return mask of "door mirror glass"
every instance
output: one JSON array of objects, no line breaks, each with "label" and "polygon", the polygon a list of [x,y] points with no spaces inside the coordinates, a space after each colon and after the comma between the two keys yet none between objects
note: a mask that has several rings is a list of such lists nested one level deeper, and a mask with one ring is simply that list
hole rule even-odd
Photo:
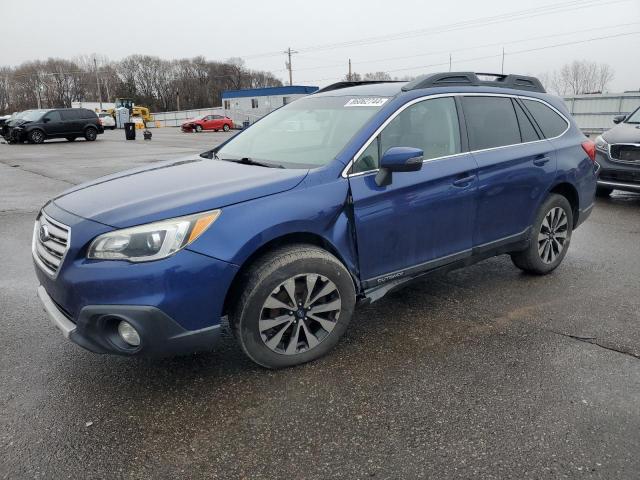
[{"label": "door mirror glass", "polygon": [[51,121],[52,120],[48,117],[44,117],[43,120],[44,123],[47,123]]},{"label": "door mirror glass", "polygon": [[625,115],[616,115],[615,117],[614,115],[613,122],[614,124],[618,124],[624,121],[626,117]]}]

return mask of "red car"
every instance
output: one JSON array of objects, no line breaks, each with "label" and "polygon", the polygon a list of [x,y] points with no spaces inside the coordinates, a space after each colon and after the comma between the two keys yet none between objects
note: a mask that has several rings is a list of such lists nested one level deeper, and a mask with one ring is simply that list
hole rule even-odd
[{"label": "red car", "polygon": [[204,117],[188,120],[181,125],[182,132],[192,132],[190,131],[200,132],[204,130],[212,130],[217,131],[222,130],[226,132],[230,130],[233,126],[233,122],[229,117],[218,115],[205,115]]}]

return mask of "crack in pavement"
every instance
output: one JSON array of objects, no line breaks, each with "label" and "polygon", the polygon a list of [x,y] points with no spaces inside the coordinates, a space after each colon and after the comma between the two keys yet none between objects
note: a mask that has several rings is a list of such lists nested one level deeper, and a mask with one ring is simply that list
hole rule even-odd
[{"label": "crack in pavement", "polygon": [[29,173],[43,177],[51,180],[58,181],[69,184],[69,185],[74,186],[78,184],[70,181],[55,177],[46,175],[45,174],[27,169],[19,165],[15,165],[9,164],[5,162],[0,161],[4,165],[11,168],[15,168],[24,172]]},{"label": "crack in pavement", "polygon": [[554,334],[566,337],[585,343],[591,344],[599,347],[606,350],[622,354],[640,360],[640,354],[624,350],[598,342],[597,337],[588,337],[573,335],[566,333],[556,331],[551,329],[539,328],[542,330]]}]

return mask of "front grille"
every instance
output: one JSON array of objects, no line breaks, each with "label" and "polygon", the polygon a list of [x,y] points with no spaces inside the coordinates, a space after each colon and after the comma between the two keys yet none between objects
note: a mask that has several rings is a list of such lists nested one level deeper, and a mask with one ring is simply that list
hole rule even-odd
[{"label": "front grille", "polygon": [[621,161],[630,162],[636,162],[640,163],[640,144],[612,144],[610,147],[610,154],[612,159]]},{"label": "front grille", "polygon": [[33,254],[39,266],[52,277],[56,275],[69,248],[70,236],[70,228],[52,219],[42,212],[35,223],[33,236],[32,247]]}]

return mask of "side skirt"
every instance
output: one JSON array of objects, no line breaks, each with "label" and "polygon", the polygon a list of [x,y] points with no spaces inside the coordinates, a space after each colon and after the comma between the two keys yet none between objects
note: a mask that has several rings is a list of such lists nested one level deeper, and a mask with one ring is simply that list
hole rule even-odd
[{"label": "side skirt", "polygon": [[531,227],[527,227],[523,232],[488,243],[461,252],[437,259],[432,260],[405,270],[394,272],[368,280],[363,282],[364,291],[359,303],[367,304],[375,302],[391,291],[398,289],[414,281],[435,273],[443,273],[472,265],[486,259],[503,254],[523,250],[529,246]]}]

